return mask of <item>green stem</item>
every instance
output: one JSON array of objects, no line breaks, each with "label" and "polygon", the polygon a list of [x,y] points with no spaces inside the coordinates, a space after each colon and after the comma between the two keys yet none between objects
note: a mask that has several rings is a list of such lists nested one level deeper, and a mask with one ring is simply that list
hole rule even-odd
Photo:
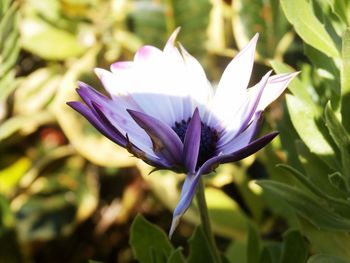
[{"label": "green stem", "polygon": [[203,229],[208,242],[209,248],[212,255],[215,263],[221,263],[221,259],[217,248],[216,245],[213,232],[212,232],[210,223],[208,210],[205,197],[205,189],[203,181],[202,177],[201,179],[200,177],[199,182],[197,188],[197,192],[196,197],[199,210],[200,214],[200,217]]}]

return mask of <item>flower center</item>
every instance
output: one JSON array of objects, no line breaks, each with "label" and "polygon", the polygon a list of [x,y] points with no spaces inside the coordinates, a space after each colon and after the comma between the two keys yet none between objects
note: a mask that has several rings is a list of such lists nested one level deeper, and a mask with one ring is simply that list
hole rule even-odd
[{"label": "flower center", "polygon": [[[205,161],[214,156],[216,148],[216,145],[219,138],[218,136],[218,132],[214,129],[206,125],[205,123],[201,122],[201,132],[199,152],[198,157],[197,164],[197,168],[202,165]],[[184,141],[185,135],[191,118],[187,119],[189,120],[183,120],[179,122],[175,122],[175,126],[173,127],[172,128],[179,137],[183,143]]]}]

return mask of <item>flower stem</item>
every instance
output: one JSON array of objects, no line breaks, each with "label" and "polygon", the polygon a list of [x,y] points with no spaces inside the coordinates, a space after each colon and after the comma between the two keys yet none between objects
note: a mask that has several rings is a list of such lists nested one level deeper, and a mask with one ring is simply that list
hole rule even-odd
[{"label": "flower stem", "polygon": [[203,178],[200,178],[198,183],[196,197],[199,210],[203,230],[208,242],[209,248],[212,255],[215,263],[221,263],[221,260],[219,252],[217,248],[213,232],[212,233],[209,217],[208,209],[205,197],[205,189],[203,181]]}]

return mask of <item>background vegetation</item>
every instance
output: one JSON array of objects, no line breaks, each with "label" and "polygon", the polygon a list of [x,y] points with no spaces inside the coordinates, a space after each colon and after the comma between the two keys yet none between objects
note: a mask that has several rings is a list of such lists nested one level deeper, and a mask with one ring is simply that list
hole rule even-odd
[{"label": "background vegetation", "polygon": [[326,262],[339,263],[350,262],[350,151],[350,30],[350,2],[346,0],[232,0],[32,0],[20,1],[0,0],[0,262],[83,262],[91,259],[109,262],[177,262],[210,262],[201,228],[194,229],[199,222],[195,204],[187,212],[170,245],[163,231],[146,221],[144,217],[168,232],[172,211],[179,197],[179,189],[184,177],[170,172],[158,172],[148,175],[150,168],[100,135],[80,116],[68,107],[65,102],[78,99],[75,90],[77,80],[82,80],[97,88],[102,86],[92,72],[95,67],[108,68],[113,61],[131,59],[136,50],[145,43],[162,47],[170,34],[177,26],[181,26],[180,42],[200,60],[212,82],[217,82],[226,65],[257,31],[261,34],[252,84],[271,66],[278,73],[301,70],[300,77],[291,83],[288,94],[271,106],[265,116],[264,131],[279,130],[281,135],[262,151],[238,163],[221,166],[215,174],[207,176],[207,195],[213,227],[226,262],[258,263],[269,262],[273,263]]}]

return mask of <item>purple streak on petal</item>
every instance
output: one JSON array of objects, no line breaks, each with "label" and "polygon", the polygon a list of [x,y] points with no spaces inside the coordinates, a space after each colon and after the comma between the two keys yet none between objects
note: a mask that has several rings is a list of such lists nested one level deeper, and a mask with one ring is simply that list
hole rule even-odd
[{"label": "purple streak on petal", "polygon": [[224,163],[228,163],[238,161],[247,157],[253,154],[258,151],[266,145],[275,138],[278,134],[278,132],[273,132],[271,133],[266,135],[253,141],[246,146],[238,150],[228,154],[222,154],[214,157],[208,160],[200,167],[199,172],[203,174],[205,174],[211,172],[220,164]]},{"label": "purple streak on petal", "polygon": [[[131,142],[130,141],[127,134],[126,135],[125,141],[124,145],[120,145],[125,148],[131,153],[138,158],[139,158],[146,162],[146,163],[161,169],[165,168],[169,168],[172,166],[168,164],[166,160],[152,156],[146,152],[136,146]],[[98,115],[99,118],[103,123],[106,128],[114,133],[120,132],[118,130],[110,121],[103,110],[103,107],[92,101],[92,105]]]},{"label": "purple streak on petal", "polygon": [[106,96],[96,90],[87,84],[79,81],[78,84],[79,88],[76,90],[82,99],[93,112],[94,110],[94,108],[92,104],[92,101],[96,102],[102,105],[105,105],[110,99]]},{"label": "purple streak on petal", "polygon": [[248,112],[244,117],[241,127],[237,133],[238,134],[240,133],[247,128],[247,126],[250,122],[255,113],[258,106],[263,93],[265,87],[266,87],[270,74],[271,76],[272,70],[270,70],[261,80],[257,85],[259,85],[258,89],[254,95],[253,93],[253,97],[249,100],[250,107],[249,105]]},{"label": "purple streak on petal", "polygon": [[182,216],[186,211],[190,205],[194,196],[196,192],[198,181],[201,175],[198,171],[195,175],[191,174],[193,175],[188,174],[186,177],[185,181],[182,188],[180,199],[173,213],[173,217],[171,227],[169,233],[169,237],[170,239],[172,235],[176,228],[179,223],[180,219]]},{"label": "purple streak on petal", "polygon": [[171,127],[159,120],[148,115],[144,113],[132,110],[127,110],[131,116],[140,127],[144,129],[151,139],[153,144],[153,150],[156,154],[161,156],[165,158],[168,162],[175,165],[182,164],[183,158],[183,144],[178,136]]},{"label": "purple streak on petal", "polygon": [[99,131],[105,136],[114,142],[123,147],[127,146],[126,145],[126,138],[114,127],[109,127],[109,125],[105,125],[106,123],[99,118],[93,110],[83,104],[79,102],[74,101],[72,102],[67,102],[68,105],[81,114]]},{"label": "purple streak on petal", "polygon": [[255,113],[255,115],[252,121],[245,130],[229,141],[228,142],[217,147],[216,152],[225,154],[233,152],[247,145],[254,139],[258,132],[262,122],[262,111]]},{"label": "purple streak on petal", "polygon": [[201,134],[201,120],[199,114],[198,108],[196,108],[194,112],[190,122],[187,129],[184,140],[184,163],[186,168],[188,172],[193,174],[195,171],[196,165],[197,163],[200,144]]}]

